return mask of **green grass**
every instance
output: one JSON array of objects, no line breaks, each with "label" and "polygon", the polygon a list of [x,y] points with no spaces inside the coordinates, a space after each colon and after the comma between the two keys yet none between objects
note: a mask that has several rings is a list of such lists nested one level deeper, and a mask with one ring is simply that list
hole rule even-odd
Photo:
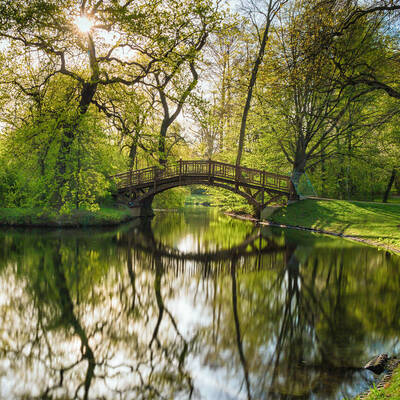
[{"label": "green grass", "polygon": [[[398,195],[390,195],[388,199],[388,203],[386,204],[400,204],[400,196]],[[374,197],[370,200],[365,200],[364,198],[364,201],[370,201],[375,202],[382,203],[382,199],[383,197],[382,195]]]},{"label": "green grass", "polygon": [[400,205],[352,201],[332,200],[314,200],[308,199],[287,206],[270,217],[271,221],[282,224],[292,225],[316,229],[326,231],[333,233],[357,237],[371,244],[388,246],[394,250],[400,251]]},{"label": "green grass", "polygon": [[[393,373],[391,380],[381,389],[373,388],[371,390],[366,398],[366,399],[370,400],[387,399],[400,399],[400,368],[397,368]],[[359,397],[356,397],[355,400],[359,400]]]},{"label": "green grass", "polygon": [[0,225],[13,226],[36,226],[59,227],[74,227],[97,226],[109,226],[116,225],[129,220],[132,218],[129,209],[122,208],[120,209],[104,207],[97,211],[79,210],[75,210],[68,214],[64,214],[60,215],[55,213],[45,212],[41,209],[19,208],[0,208]]}]

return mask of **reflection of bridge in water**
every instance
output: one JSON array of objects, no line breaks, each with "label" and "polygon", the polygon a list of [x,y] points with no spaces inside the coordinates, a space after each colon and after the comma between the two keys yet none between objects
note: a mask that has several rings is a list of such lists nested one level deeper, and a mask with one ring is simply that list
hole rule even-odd
[{"label": "reflection of bridge in water", "polygon": [[146,237],[136,236],[133,241],[135,248],[144,252],[167,258],[188,261],[208,262],[229,260],[235,258],[251,257],[261,254],[268,254],[281,252],[285,252],[285,245],[279,246],[272,240],[263,238],[259,231],[248,236],[240,244],[227,249],[215,250],[202,253],[196,252],[185,252],[175,248],[167,246],[159,242],[157,243],[147,239]]},{"label": "reflection of bridge in water", "polygon": [[[0,266],[10,266],[3,275],[5,292],[18,307],[2,314],[2,326],[11,338],[17,334],[32,342],[31,348],[48,348],[50,342],[52,352],[31,352],[26,376],[15,374],[26,388],[37,380],[43,398],[66,392],[70,386],[81,390],[79,398],[91,398],[115,378],[118,384],[102,397],[150,398],[153,393],[143,392],[143,387],[153,387],[166,398],[186,393],[188,398],[203,386],[192,369],[194,359],[209,370],[235,372],[232,382],[227,381],[226,388],[239,381],[241,397],[251,399],[325,399],[354,397],[356,384],[371,385],[372,381],[359,366],[370,351],[374,351],[381,326],[396,339],[396,320],[374,319],[376,312],[367,313],[373,309],[384,310],[389,306],[379,291],[384,285],[393,295],[398,288],[389,284],[398,269],[398,262],[393,265],[386,281],[376,283],[377,262],[388,258],[364,247],[358,257],[347,248],[318,247],[310,251],[309,245],[282,235],[273,238],[269,229],[256,228],[231,248],[207,250],[199,244],[199,251],[182,251],[156,240],[149,226],[136,227],[132,224],[114,231],[109,229],[89,231],[39,231],[34,235],[19,231],[3,231]],[[3,350],[10,361],[10,371],[18,371],[27,358],[20,343],[11,342]],[[81,352],[73,365],[65,355],[65,338],[71,338],[73,348]],[[126,362],[116,376],[114,354],[123,354]],[[48,368],[56,374],[49,387],[42,379],[42,371]],[[139,375],[143,369],[166,372],[166,380],[159,379],[160,374]],[[360,279],[358,263],[366,261],[365,278]],[[202,321],[189,332],[186,328],[188,321]],[[32,257],[32,248],[45,250],[41,257]],[[31,300],[35,308],[31,318],[25,318]],[[87,267],[95,253],[93,269]],[[124,384],[136,380],[140,384],[129,386]],[[101,337],[92,346],[94,335]],[[397,302],[389,303],[395,312]],[[11,317],[18,314],[17,324]],[[371,332],[371,325],[380,328]],[[184,308],[176,308],[179,301]]]},{"label": "reflection of bridge in water", "polygon": [[[150,227],[143,227],[120,238],[122,247],[127,249],[129,275],[134,286],[136,275],[135,265],[142,265],[154,273],[154,289],[158,300],[159,314],[153,337],[157,336],[164,315],[172,316],[172,311],[163,301],[162,282],[168,287],[168,278],[178,278],[183,287],[197,281],[196,294],[200,287],[206,287],[207,296],[214,296],[221,291],[225,292],[228,306],[232,311],[231,332],[243,376],[243,386],[248,399],[263,398],[258,391],[259,383],[252,380],[254,376],[252,352],[246,349],[249,317],[257,308],[257,302],[251,294],[251,288],[262,288],[261,295],[270,300],[261,309],[273,314],[278,322],[274,332],[274,349],[263,362],[264,374],[270,377],[269,385],[262,384],[264,395],[272,399],[309,399],[319,395],[326,399],[339,388],[334,384],[323,390],[324,385],[316,386],[319,381],[325,383],[328,376],[343,385],[345,390],[356,382],[367,386],[371,384],[369,376],[355,363],[327,356],[326,346],[332,346],[332,341],[326,341],[315,326],[321,318],[334,331],[343,332],[342,323],[334,310],[331,315],[325,311],[318,296],[326,295],[333,301],[339,300],[344,275],[338,272],[336,263],[330,264],[326,274],[317,259],[302,270],[301,263],[296,255],[299,245],[283,237],[272,238],[269,232],[257,227],[234,247],[201,252],[201,245],[198,251],[183,251],[156,240]],[[303,355],[309,350],[312,345],[319,357],[308,359]],[[288,395],[283,393],[297,393],[300,385],[304,391],[304,396]],[[320,280],[321,275],[338,277],[333,283],[329,278]],[[302,251],[302,261],[306,264],[309,253]],[[269,271],[265,274],[256,275],[257,271]],[[313,333],[319,334],[314,345]],[[299,376],[304,376],[303,383],[299,383]],[[216,308],[212,316],[219,315]],[[216,289],[217,282],[223,282]],[[250,280],[245,274],[250,273]],[[348,397],[346,391],[343,397]]]},{"label": "reflection of bridge in water", "polygon": [[[164,268],[174,268],[177,272],[194,273],[200,272],[207,276],[216,274],[229,272],[232,263],[244,271],[267,269],[275,268],[284,260],[287,249],[285,244],[279,244],[271,238],[263,236],[260,228],[256,228],[249,234],[238,244],[229,248],[217,249],[206,251],[184,251],[167,245],[155,239],[151,230],[136,230],[134,234],[122,235],[118,241],[121,246],[126,246],[134,251],[132,254],[142,259],[146,259],[147,266],[153,266],[161,261]],[[281,262],[277,262],[277,257],[280,257]]]}]

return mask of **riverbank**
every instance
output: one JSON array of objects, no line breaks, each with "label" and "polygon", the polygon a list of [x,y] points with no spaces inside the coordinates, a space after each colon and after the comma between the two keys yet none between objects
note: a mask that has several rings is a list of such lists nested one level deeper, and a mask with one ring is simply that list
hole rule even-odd
[{"label": "riverbank", "polygon": [[[400,204],[388,204],[353,201],[331,200],[319,200],[307,199],[290,205],[278,211],[269,218],[269,223],[330,234],[376,246],[395,252],[400,254]],[[400,367],[397,367],[390,379],[380,387],[371,389],[366,396],[359,396],[355,400],[375,400],[385,398],[400,398]]]},{"label": "riverbank", "polygon": [[0,208],[0,225],[7,226],[32,227],[59,227],[74,228],[94,226],[114,226],[131,220],[132,216],[129,209],[121,208],[112,208],[104,207],[96,211],[80,210],[74,210],[68,214],[58,214],[44,211],[40,209],[20,208]]},{"label": "riverbank", "polygon": [[278,211],[269,218],[270,223],[285,227],[310,230],[321,233],[330,234],[358,241],[398,253],[400,253],[400,205],[354,201],[332,200],[320,200],[308,199],[291,204]]},{"label": "riverbank", "polygon": [[[395,252],[400,254],[400,205],[354,201],[328,200],[320,200],[308,199],[291,204],[269,217],[269,221],[260,223],[286,228],[292,228],[300,230],[305,230],[337,236],[361,242]],[[384,377],[377,388],[373,388],[365,394],[358,396],[353,400],[376,400],[386,398],[400,399],[400,369],[398,365],[390,376]],[[233,217],[245,220],[256,221],[252,216],[226,213]]]},{"label": "riverbank", "polygon": [[357,396],[354,400],[376,400],[389,398],[394,399],[400,399],[400,367],[397,367],[391,374],[383,378],[381,382],[378,386],[371,389],[365,394]]}]

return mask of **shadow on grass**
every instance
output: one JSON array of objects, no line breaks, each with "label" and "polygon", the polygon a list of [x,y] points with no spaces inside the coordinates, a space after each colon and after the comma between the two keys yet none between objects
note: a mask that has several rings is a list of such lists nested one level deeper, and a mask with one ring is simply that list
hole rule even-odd
[{"label": "shadow on grass", "polygon": [[319,230],[333,232],[339,234],[353,236],[368,239],[391,240],[400,242],[400,230],[398,226],[400,222],[400,206],[396,205],[376,204],[364,202],[354,202],[335,200],[316,200],[308,199],[289,206],[284,213],[279,214],[276,218],[277,222],[283,222],[288,224],[314,228]]}]

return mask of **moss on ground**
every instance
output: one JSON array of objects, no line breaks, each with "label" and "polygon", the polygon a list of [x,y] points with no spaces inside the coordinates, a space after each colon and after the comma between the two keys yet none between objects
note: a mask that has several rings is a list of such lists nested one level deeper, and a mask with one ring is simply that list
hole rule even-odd
[{"label": "moss on ground", "polygon": [[281,224],[291,225],[305,227],[347,236],[354,236],[368,243],[375,245],[386,246],[396,251],[400,251],[400,205],[396,204],[388,204],[353,201],[331,200],[317,200],[307,199],[290,205],[282,209],[270,217],[270,221]]},{"label": "moss on ground", "polygon": [[0,208],[0,225],[13,226],[33,226],[56,227],[75,227],[98,226],[110,226],[122,223],[132,219],[129,208],[123,208],[119,209],[113,208],[102,208],[97,211],[79,210],[75,210],[68,214],[59,214],[44,211],[40,209],[20,208]]}]

